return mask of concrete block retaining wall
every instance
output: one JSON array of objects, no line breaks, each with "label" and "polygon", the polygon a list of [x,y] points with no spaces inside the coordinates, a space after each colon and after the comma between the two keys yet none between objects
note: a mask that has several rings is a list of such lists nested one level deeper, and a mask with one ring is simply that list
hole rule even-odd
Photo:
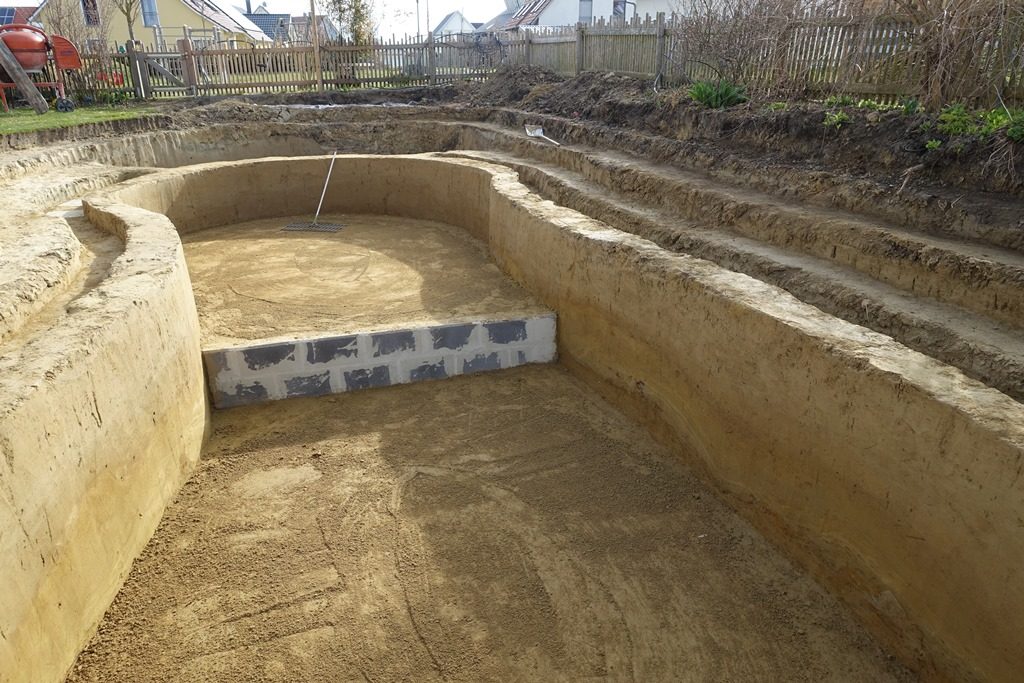
[{"label": "concrete block retaining wall", "polygon": [[227,408],[273,400],[331,394],[514,367],[530,363],[550,363],[556,359],[556,323],[554,314],[523,319],[459,323],[418,328],[360,333],[204,351],[204,360],[215,408]]}]

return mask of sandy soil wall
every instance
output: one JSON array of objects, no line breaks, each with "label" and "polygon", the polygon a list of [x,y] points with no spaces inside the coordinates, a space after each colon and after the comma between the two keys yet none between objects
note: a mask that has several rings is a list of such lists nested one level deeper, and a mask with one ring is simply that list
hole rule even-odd
[{"label": "sandy soil wall", "polygon": [[67,320],[41,337],[27,342],[19,365],[0,379],[0,530],[0,578],[0,681],[60,681],[121,586],[136,556],[149,540],[165,508],[198,459],[208,421],[199,343],[198,317],[179,240],[165,218],[125,206],[110,212],[96,205],[90,213],[95,224],[126,239],[125,250],[101,286],[76,300]]},{"label": "sandy soil wall", "polygon": [[[207,228],[278,216],[314,215],[330,162],[330,156],[311,158],[272,158],[248,161],[203,164],[137,178],[107,194],[115,200],[166,215],[183,235]],[[382,214],[438,221],[463,228],[486,242],[490,220],[491,175],[468,163],[448,163],[430,156],[386,157],[341,155],[333,172],[323,211],[327,213],[353,213]],[[228,191],[233,201],[223,201]]]},{"label": "sandy soil wall", "polygon": [[942,364],[872,332],[831,317],[773,287],[691,257],[670,254],[650,244],[542,202],[512,179],[498,174],[491,202],[490,246],[498,263],[559,313],[560,357],[601,391],[670,440],[676,441],[758,525],[837,591],[881,637],[930,678],[1011,680],[1024,666],[1019,637],[1024,603],[1024,544],[1017,512],[1024,506],[1021,465],[1024,460],[1024,406]]},{"label": "sandy soil wall", "polygon": [[[388,213],[455,224],[486,241],[499,265],[559,313],[559,353],[571,367],[702,467],[739,507],[847,600],[885,640],[932,677],[1009,679],[1024,666],[1019,637],[1024,601],[1024,543],[1016,513],[1024,504],[1024,488],[1019,475],[1024,456],[1024,406],[942,364],[878,335],[827,315],[776,288],[691,257],[674,254],[531,195],[510,171],[475,162],[424,157],[345,157],[336,168],[328,211]],[[324,157],[312,160],[270,160],[214,165],[137,179],[115,194],[117,199],[166,214],[183,231],[310,210],[328,164]]]}]

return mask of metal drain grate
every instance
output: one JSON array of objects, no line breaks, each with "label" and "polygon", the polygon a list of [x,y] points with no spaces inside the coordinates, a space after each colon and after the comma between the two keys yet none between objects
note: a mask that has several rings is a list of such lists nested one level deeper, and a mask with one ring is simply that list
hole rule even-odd
[{"label": "metal drain grate", "polygon": [[286,225],[282,230],[285,231],[301,231],[312,232],[335,233],[346,227],[344,224],[320,223],[310,223],[295,223]]}]

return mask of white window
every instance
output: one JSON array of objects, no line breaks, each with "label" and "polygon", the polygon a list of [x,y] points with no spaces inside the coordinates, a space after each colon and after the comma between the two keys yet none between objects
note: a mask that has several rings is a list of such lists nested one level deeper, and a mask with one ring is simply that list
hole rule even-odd
[{"label": "white window", "polygon": [[582,23],[591,23],[593,19],[593,0],[580,0],[579,7],[579,21]]},{"label": "white window", "polygon": [[155,27],[160,26],[160,20],[156,0],[141,0],[141,6],[144,26],[149,27]]}]

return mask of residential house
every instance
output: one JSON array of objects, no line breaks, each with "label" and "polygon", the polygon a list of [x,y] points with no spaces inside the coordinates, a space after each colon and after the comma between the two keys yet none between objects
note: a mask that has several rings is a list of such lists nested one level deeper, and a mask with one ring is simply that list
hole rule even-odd
[{"label": "residential house", "polygon": [[620,12],[624,18],[630,19],[635,15],[642,18],[648,15],[653,17],[660,13],[664,13],[670,16],[673,12],[677,12],[688,4],[687,0],[636,0],[627,2],[617,3],[615,11]]},{"label": "residential house", "polygon": [[131,26],[110,0],[44,0],[30,19],[49,31],[65,35],[85,48],[124,44],[132,38],[147,44],[155,44],[161,47],[172,47],[177,39],[189,35],[197,45],[235,41],[250,43],[267,43],[273,41],[269,36],[224,0],[141,0],[141,17]]},{"label": "residential house", "polygon": [[11,24],[25,24],[29,23],[31,17],[35,12],[38,6],[0,6],[0,25]]},{"label": "residential house", "polygon": [[485,32],[514,30],[536,26],[559,26],[574,25],[580,22],[589,23],[602,18],[607,19],[619,18],[630,19],[635,15],[642,17],[648,14],[655,16],[658,12],[672,13],[679,0],[505,0],[506,10],[483,25],[479,30]]},{"label": "residential house", "polygon": [[[303,44],[312,44],[313,36],[309,14],[305,13],[301,16],[291,16],[290,33],[291,41]],[[318,35],[320,43],[335,42],[341,40],[341,32],[329,17],[317,14]]]},{"label": "residential house", "polygon": [[291,29],[291,15],[284,13],[269,13],[265,2],[254,10],[251,9],[251,3],[247,1],[245,9],[235,6],[236,9],[243,12],[243,16],[254,24],[267,35],[271,37],[275,42],[285,43],[290,41]]},{"label": "residential house", "polygon": [[434,28],[433,33],[436,36],[452,35],[473,33],[476,29],[475,25],[467,20],[460,11],[455,11],[450,13]]}]

